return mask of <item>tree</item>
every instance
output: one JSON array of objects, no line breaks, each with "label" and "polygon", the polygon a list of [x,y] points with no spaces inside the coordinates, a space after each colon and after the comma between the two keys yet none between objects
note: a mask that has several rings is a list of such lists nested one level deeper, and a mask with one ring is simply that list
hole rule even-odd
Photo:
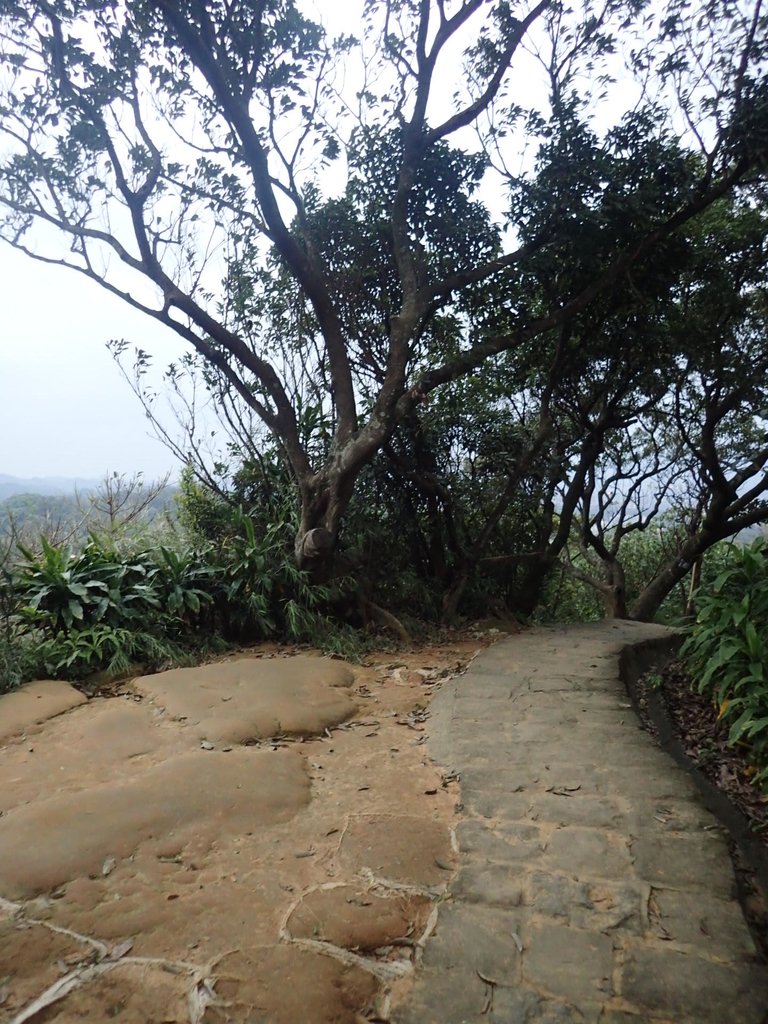
[{"label": "tree", "polygon": [[142,520],[147,521],[152,514],[162,510],[164,496],[167,500],[167,490],[170,473],[155,481],[145,481],[141,472],[128,475],[114,471],[105,475],[98,488],[84,497],[78,494],[78,504],[92,531],[96,532],[105,531],[106,535],[113,539],[131,527],[136,527]]},{"label": "tree", "polygon": [[[582,557],[593,564],[594,573],[577,572],[603,595],[611,615],[652,619],[664,600],[695,566],[694,588],[704,554],[716,543],[768,519],[768,348],[768,292],[765,285],[765,269],[768,264],[768,217],[760,204],[721,199],[690,227],[685,263],[655,325],[646,324],[646,334],[658,346],[657,366],[671,356],[652,403],[614,426],[605,448],[589,471],[587,484],[579,500],[576,541]],[[668,552],[628,606],[621,549],[627,537],[657,525],[664,519]]]},{"label": "tree", "polygon": [[[575,352],[571,324],[614,291],[629,294],[635,272],[719,197],[754,185],[768,154],[768,79],[764,77],[768,23],[760,0],[710,0],[700,8],[678,1],[657,16],[640,0],[607,0],[572,11],[554,0],[518,4],[503,0],[366,0],[361,36],[332,38],[293,0],[0,0],[3,68],[0,127],[8,144],[0,179],[1,236],[35,258],[72,267],[176,331],[273,434],[295,482],[301,510],[295,549],[300,563],[327,569],[360,473],[436,390],[512,357],[517,377],[546,365],[564,372]],[[592,115],[617,73],[634,76],[637,99],[610,129]],[[288,368],[298,355],[307,371],[296,389]],[[543,92],[533,95],[528,80],[540,70]],[[518,167],[526,145],[538,155]]]}]

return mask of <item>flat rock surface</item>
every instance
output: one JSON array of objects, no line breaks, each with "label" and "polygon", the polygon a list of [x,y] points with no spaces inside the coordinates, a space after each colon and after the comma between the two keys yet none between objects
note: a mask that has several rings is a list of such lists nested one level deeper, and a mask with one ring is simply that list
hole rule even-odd
[{"label": "flat rock surface", "polygon": [[269,659],[244,658],[191,669],[177,669],[143,677],[136,681],[136,689],[172,717],[182,722],[199,738],[214,742],[241,742],[278,735],[319,735],[326,729],[350,718],[357,709],[357,704],[347,691],[354,681],[354,675],[344,663],[322,658],[297,656],[289,658]]},{"label": "flat rock surface", "polygon": [[340,853],[342,863],[362,865],[372,876],[408,885],[441,886],[454,866],[450,838],[442,822],[391,813],[385,814],[356,816],[351,818],[341,842]]},{"label": "flat rock surface", "polygon": [[585,626],[538,628],[508,639],[482,652],[464,675],[446,683],[431,706],[430,750],[448,773],[461,776],[460,814],[455,831],[460,860],[412,989],[401,990],[391,1019],[398,1024],[732,1024],[763,1024],[768,1014],[768,967],[761,961],[736,897],[734,873],[723,831],[704,807],[690,778],[642,731],[619,676],[619,653],[628,646],[665,638],[663,628],[625,622],[608,622]]},{"label": "flat rock surface", "polygon": [[465,673],[451,676],[491,639],[488,634],[437,648],[377,657],[356,669],[318,657],[249,657],[119,685],[114,696],[43,707],[35,696],[0,749],[0,1024],[115,1020],[127,1024],[297,1024],[588,1024],[762,1024],[768,1002],[768,980],[734,894],[734,879],[725,839],[688,778],[641,730],[618,676],[618,655],[624,646],[665,635],[654,627],[612,624],[531,630],[486,647]]},{"label": "flat rock surface", "polygon": [[224,828],[229,835],[243,836],[293,817],[310,800],[310,786],[304,760],[294,750],[211,752],[200,750],[179,755],[124,782],[93,785],[79,791],[60,794],[22,806],[0,818],[0,892],[14,900],[47,892],[82,875],[98,877],[109,858],[122,860],[132,856],[142,845],[151,843],[158,856],[174,857],[193,845],[197,854],[206,854]]},{"label": "flat rock surface", "polygon": [[287,931],[295,937],[325,941],[346,949],[368,952],[393,943],[405,943],[415,935],[421,934],[429,916],[432,905],[428,897],[415,893],[404,892],[379,896],[362,886],[332,885],[329,887],[315,890],[302,899],[291,914],[287,923]]},{"label": "flat rock surface", "polygon": [[0,701],[0,742],[16,735],[26,732],[39,724],[47,721],[87,701],[86,697],[67,682],[54,680],[42,680],[30,683],[13,692],[4,695]]},{"label": "flat rock surface", "polygon": [[189,1023],[358,1024],[387,1012],[391,987],[409,974],[455,863],[450,834],[457,785],[444,784],[425,751],[427,708],[436,681],[463,666],[489,635],[440,647],[372,658],[367,668],[313,656],[281,656],[269,649],[197,669],[175,671],[116,685],[114,696],[87,699],[66,684],[39,683],[0,698],[0,720],[7,728],[0,764],[0,1023],[51,1021],[185,1022]]}]

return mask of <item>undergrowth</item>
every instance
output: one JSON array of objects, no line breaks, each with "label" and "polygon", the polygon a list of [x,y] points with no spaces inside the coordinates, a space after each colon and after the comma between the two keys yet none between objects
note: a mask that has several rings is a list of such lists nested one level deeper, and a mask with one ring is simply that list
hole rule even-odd
[{"label": "undergrowth", "polygon": [[754,769],[756,784],[768,790],[768,546],[762,538],[736,552],[730,567],[720,574],[709,591],[696,595],[696,619],[681,650],[681,656],[699,692],[708,695],[717,707],[720,718],[728,728],[729,743],[743,745]]},{"label": "undergrowth", "polygon": [[336,624],[328,607],[348,583],[342,580],[332,588],[313,586],[292,558],[292,529],[284,519],[260,531],[241,509],[231,514],[229,531],[216,542],[190,539],[144,546],[92,536],[79,551],[41,538],[38,550],[20,545],[14,558],[6,558],[0,579],[0,693],[29,679],[44,677],[78,680],[99,670],[118,675],[138,667],[152,672],[175,665],[195,663],[232,645],[272,639],[314,645],[330,653],[359,659],[365,652],[367,639],[349,626]]}]

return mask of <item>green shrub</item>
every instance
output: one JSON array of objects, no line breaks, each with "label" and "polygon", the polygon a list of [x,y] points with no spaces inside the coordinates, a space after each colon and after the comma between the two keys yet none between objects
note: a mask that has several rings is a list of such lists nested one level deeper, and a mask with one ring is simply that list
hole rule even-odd
[{"label": "green shrub", "polygon": [[[138,663],[153,670],[220,649],[228,642],[254,642],[266,638],[311,643],[331,652],[360,657],[373,640],[356,631],[346,617],[355,618],[361,584],[357,579],[339,578],[324,586],[315,585],[295,564],[295,507],[286,497],[284,483],[276,473],[242,480],[242,505],[229,502],[186,477],[181,490],[182,517],[187,535],[167,535],[161,543],[149,543],[146,536],[91,535],[79,550],[41,538],[39,547],[24,547],[4,563],[7,612],[0,616],[0,690],[35,677],[48,676],[79,679],[102,669],[117,674]],[[418,606],[422,583],[415,574],[404,580],[389,572],[396,594],[409,605]],[[394,545],[382,542],[381,549],[391,551]],[[357,563],[348,557],[350,573]]]},{"label": "green shrub", "polygon": [[295,565],[293,550],[294,527],[288,519],[279,520],[259,532],[251,517],[238,508],[232,512],[232,521],[236,527],[225,540],[217,554],[219,569],[217,602],[224,629],[230,635],[243,641],[275,636],[298,641],[314,641],[322,621],[320,607],[330,596],[328,588],[311,584],[306,574]]},{"label": "green shrub", "polygon": [[729,742],[747,744],[751,763],[756,767],[756,782],[768,787],[768,546],[762,538],[747,547],[734,550],[730,567],[721,572],[709,591],[700,590],[696,595],[697,616],[680,653],[700,693],[709,694],[720,710],[720,716],[729,728]]},{"label": "green shrub", "polygon": [[547,578],[533,621],[542,623],[561,622],[582,622],[595,621],[604,617],[605,611],[603,604],[596,590],[570,572],[562,559],[553,568]]},{"label": "green shrub", "polygon": [[167,638],[139,630],[131,630],[102,624],[79,630],[73,630],[65,636],[45,638],[38,647],[36,674],[57,678],[62,677],[76,680],[102,670],[114,675],[130,671],[137,665],[148,671],[158,671],[175,664],[189,662],[189,655]]},{"label": "green shrub", "polygon": [[196,634],[196,616],[213,598],[198,586],[201,578],[208,581],[214,570],[187,552],[174,552],[166,548],[129,550],[93,536],[78,553],[42,538],[40,552],[20,547],[21,559],[6,571],[15,606],[14,633],[0,649],[0,679],[4,677],[6,686],[41,675],[77,679],[96,671],[122,672],[138,662],[153,670],[185,659],[184,649],[206,645]]},{"label": "green shrub", "polygon": [[73,553],[66,545],[54,546],[43,537],[39,554],[25,547],[20,548],[22,559],[15,568],[14,585],[26,620],[47,635],[54,636],[101,622],[122,626],[142,621],[157,613],[160,603],[153,582],[158,569],[144,551],[125,557],[115,548],[106,546],[94,538],[78,553]]},{"label": "green shrub", "polygon": [[[287,517],[267,525],[230,506],[226,526],[218,542],[163,544],[144,548],[93,536],[79,552],[41,538],[40,551],[22,547],[20,560],[6,571],[6,595],[15,612],[0,623],[0,684],[6,689],[37,674],[78,678],[101,669],[119,673],[135,662],[154,668],[179,661],[188,653],[221,648],[224,641],[248,642],[268,638],[327,643],[332,640],[333,626],[323,612],[330,596],[329,588],[313,586],[295,564],[293,554],[293,525]],[[22,650],[33,653],[33,658],[19,656]],[[34,635],[34,645],[22,643]]]},{"label": "green shrub", "polygon": [[222,569],[211,559],[209,549],[183,548],[176,549],[160,544],[153,554],[156,562],[153,580],[160,607],[170,616],[178,619],[179,623],[191,630],[197,627],[206,610],[214,601],[214,590]]},{"label": "green shrub", "polygon": [[22,662],[19,656],[17,644],[6,635],[0,635],[0,695],[14,689],[24,681],[25,675]]}]

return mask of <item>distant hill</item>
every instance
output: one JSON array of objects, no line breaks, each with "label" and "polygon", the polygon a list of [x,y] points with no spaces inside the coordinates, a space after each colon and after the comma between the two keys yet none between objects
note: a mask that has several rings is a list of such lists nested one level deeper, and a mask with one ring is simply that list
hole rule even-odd
[{"label": "distant hill", "polygon": [[[85,478],[43,477],[25,479],[0,473],[0,542],[12,536],[32,545],[42,533],[53,541],[67,540],[73,544],[85,540],[91,530],[98,530],[109,523],[103,500],[105,481]],[[127,522],[126,513],[136,507],[135,525],[150,523],[162,514],[173,514],[178,487],[174,484],[167,485],[156,495],[150,481],[149,491],[143,493],[149,501],[143,505],[141,488],[117,503],[121,511],[118,521]],[[91,501],[98,501],[95,508],[91,506]]]},{"label": "distant hill", "polygon": [[100,484],[100,480],[74,477],[48,477],[20,478],[0,473],[0,501],[20,494],[31,494],[49,496],[74,495],[77,490],[80,494],[94,491]]}]

